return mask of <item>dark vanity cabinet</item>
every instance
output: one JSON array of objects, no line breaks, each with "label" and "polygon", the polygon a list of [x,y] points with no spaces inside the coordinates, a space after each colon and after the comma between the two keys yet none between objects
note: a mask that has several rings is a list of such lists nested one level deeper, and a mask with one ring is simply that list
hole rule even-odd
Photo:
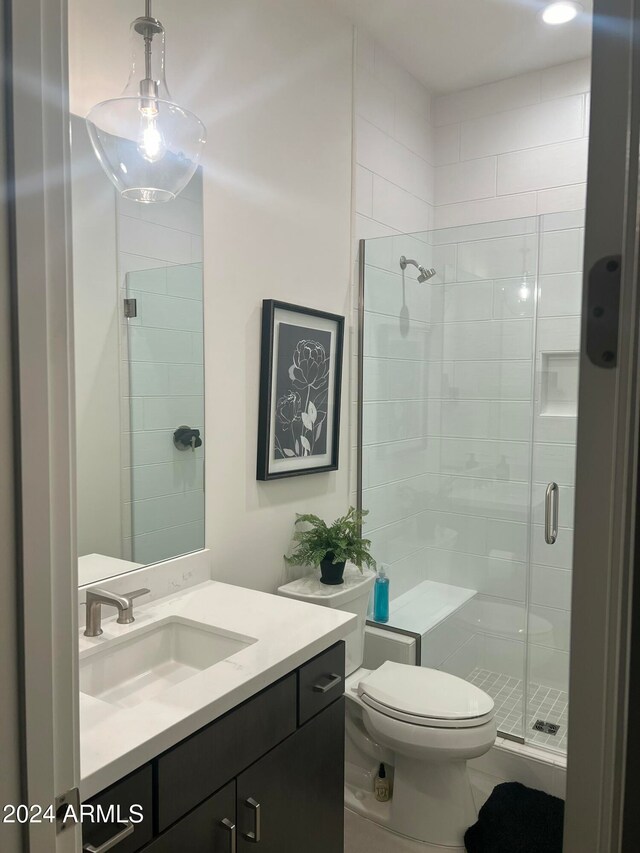
[{"label": "dark vanity cabinet", "polygon": [[232,781],[179,821],[144,849],[150,853],[177,853],[181,851],[196,853],[234,853],[237,848],[237,833],[235,823],[236,801],[236,781]]},{"label": "dark vanity cabinet", "polygon": [[240,775],[237,780],[237,800],[238,852],[256,853],[256,841],[261,853],[280,853],[297,851],[307,853],[324,853],[343,850],[343,836],[344,698],[321,713]]},{"label": "dark vanity cabinet", "polygon": [[133,803],[145,803],[144,821],[133,826],[83,826],[84,853],[139,853],[295,853],[343,853],[344,715],[344,644],[340,642],[175,746],[89,802],[120,803],[122,813]]}]

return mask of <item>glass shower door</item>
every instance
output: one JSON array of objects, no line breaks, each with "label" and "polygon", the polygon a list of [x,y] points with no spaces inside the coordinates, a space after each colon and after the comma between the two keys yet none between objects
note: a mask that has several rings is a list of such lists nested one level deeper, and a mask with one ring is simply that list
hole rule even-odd
[{"label": "glass shower door", "polygon": [[539,219],[532,217],[435,232],[434,241],[455,238],[455,274],[445,284],[444,342],[441,443],[442,473],[450,477],[451,509],[468,534],[464,552],[450,555],[445,583],[463,583],[475,593],[468,603],[422,639],[423,665],[437,663],[431,649],[456,628],[455,651],[436,665],[477,685],[494,698],[499,731],[516,739],[525,737],[526,647],[531,528],[532,446],[534,386],[535,301],[539,254]]},{"label": "glass shower door", "polygon": [[[524,738],[527,617],[531,515],[534,346],[539,219],[535,217],[370,240],[366,242],[363,297],[362,472],[361,505],[370,512],[365,529],[372,542],[375,559],[388,565],[392,597],[390,625],[419,636],[422,665],[441,669],[476,683],[494,697],[500,730],[515,737]],[[420,270],[399,264],[402,255],[437,273],[426,282],[419,282]]]},{"label": "glass shower door", "polygon": [[[566,749],[570,605],[578,362],[582,280],[583,211],[578,211],[367,240],[364,249],[360,472],[362,508],[369,510],[365,528],[377,561],[386,564],[391,584],[391,626],[419,637],[422,665],[441,669],[476,683],[493,697],[501,734],[559,750]],[[545,540],[546,491],[558,506],[558,531],[554,545]],[[421,267],[435,269],[435,276],[420,282]]]},{"label": "glass shower door", "polygon": [[[540,268],[538,288],[535,347],[535,383],[532,452],[532,490],[531,563],[528,599],[526,720],[525,739],[537,745],[565,751],[567,742],[570,611],[578,376],[581,314],[584,210],[542,216],[540,223]],[[557,532],[553,520],[557,510]]]}]

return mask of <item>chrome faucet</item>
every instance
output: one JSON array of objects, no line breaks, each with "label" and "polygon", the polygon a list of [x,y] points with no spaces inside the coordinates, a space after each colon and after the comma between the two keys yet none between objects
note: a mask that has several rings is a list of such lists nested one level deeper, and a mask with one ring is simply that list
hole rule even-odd
[{"label": "chrome faucet", "polygon": [[133,613],[133,600],[150,592],[150,589],[143,588],[121,595],[98,588],[94,588],[87,591],[86,596],[86,627],[83,635],[90,637],[96,637],[103,633],[101,626],[102,612],[102,605],[106,605],[116,607],[118,611],[117,623],[122,624],[129,624],[135,621]]}]

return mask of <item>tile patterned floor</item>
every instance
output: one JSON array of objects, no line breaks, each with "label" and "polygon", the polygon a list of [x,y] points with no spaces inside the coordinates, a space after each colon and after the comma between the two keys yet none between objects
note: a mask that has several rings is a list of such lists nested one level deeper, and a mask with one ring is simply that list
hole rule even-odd
[{"label": "tile patterned floor", "polygon": [[[534,683],[529,684],[526,731],[523,732],[523,721],[524,705],[523,682],[516,678],[483,669],[476,668],[468,675],[467,680],[484,690],[493,698],[496,709],[496,717],[499,731],[526,738],[527,742],[559,751],[566,752],[567,746],[568,717],[568,693]],[[538,718],[561,726],[556,735],[550,735],[534,731],[532,727]]]}]

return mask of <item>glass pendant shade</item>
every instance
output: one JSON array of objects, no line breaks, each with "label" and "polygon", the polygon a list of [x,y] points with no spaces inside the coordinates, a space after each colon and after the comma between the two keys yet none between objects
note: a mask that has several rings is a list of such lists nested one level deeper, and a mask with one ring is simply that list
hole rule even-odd
[{"label": "glass pendant shade", "polygon": [[103,101],[92,108],[85,119],[95,153],[105,172],[124,198],[144,203],[166,202],[175,198],[189,182],[198,165],[206,139],[206,128],[193,113],[173,102],[166,84],[164,66],[164,28],[160,22],[148,15],[137,19],[131,25],[132,51],[132,65],[128,83],[120,97]]}]

